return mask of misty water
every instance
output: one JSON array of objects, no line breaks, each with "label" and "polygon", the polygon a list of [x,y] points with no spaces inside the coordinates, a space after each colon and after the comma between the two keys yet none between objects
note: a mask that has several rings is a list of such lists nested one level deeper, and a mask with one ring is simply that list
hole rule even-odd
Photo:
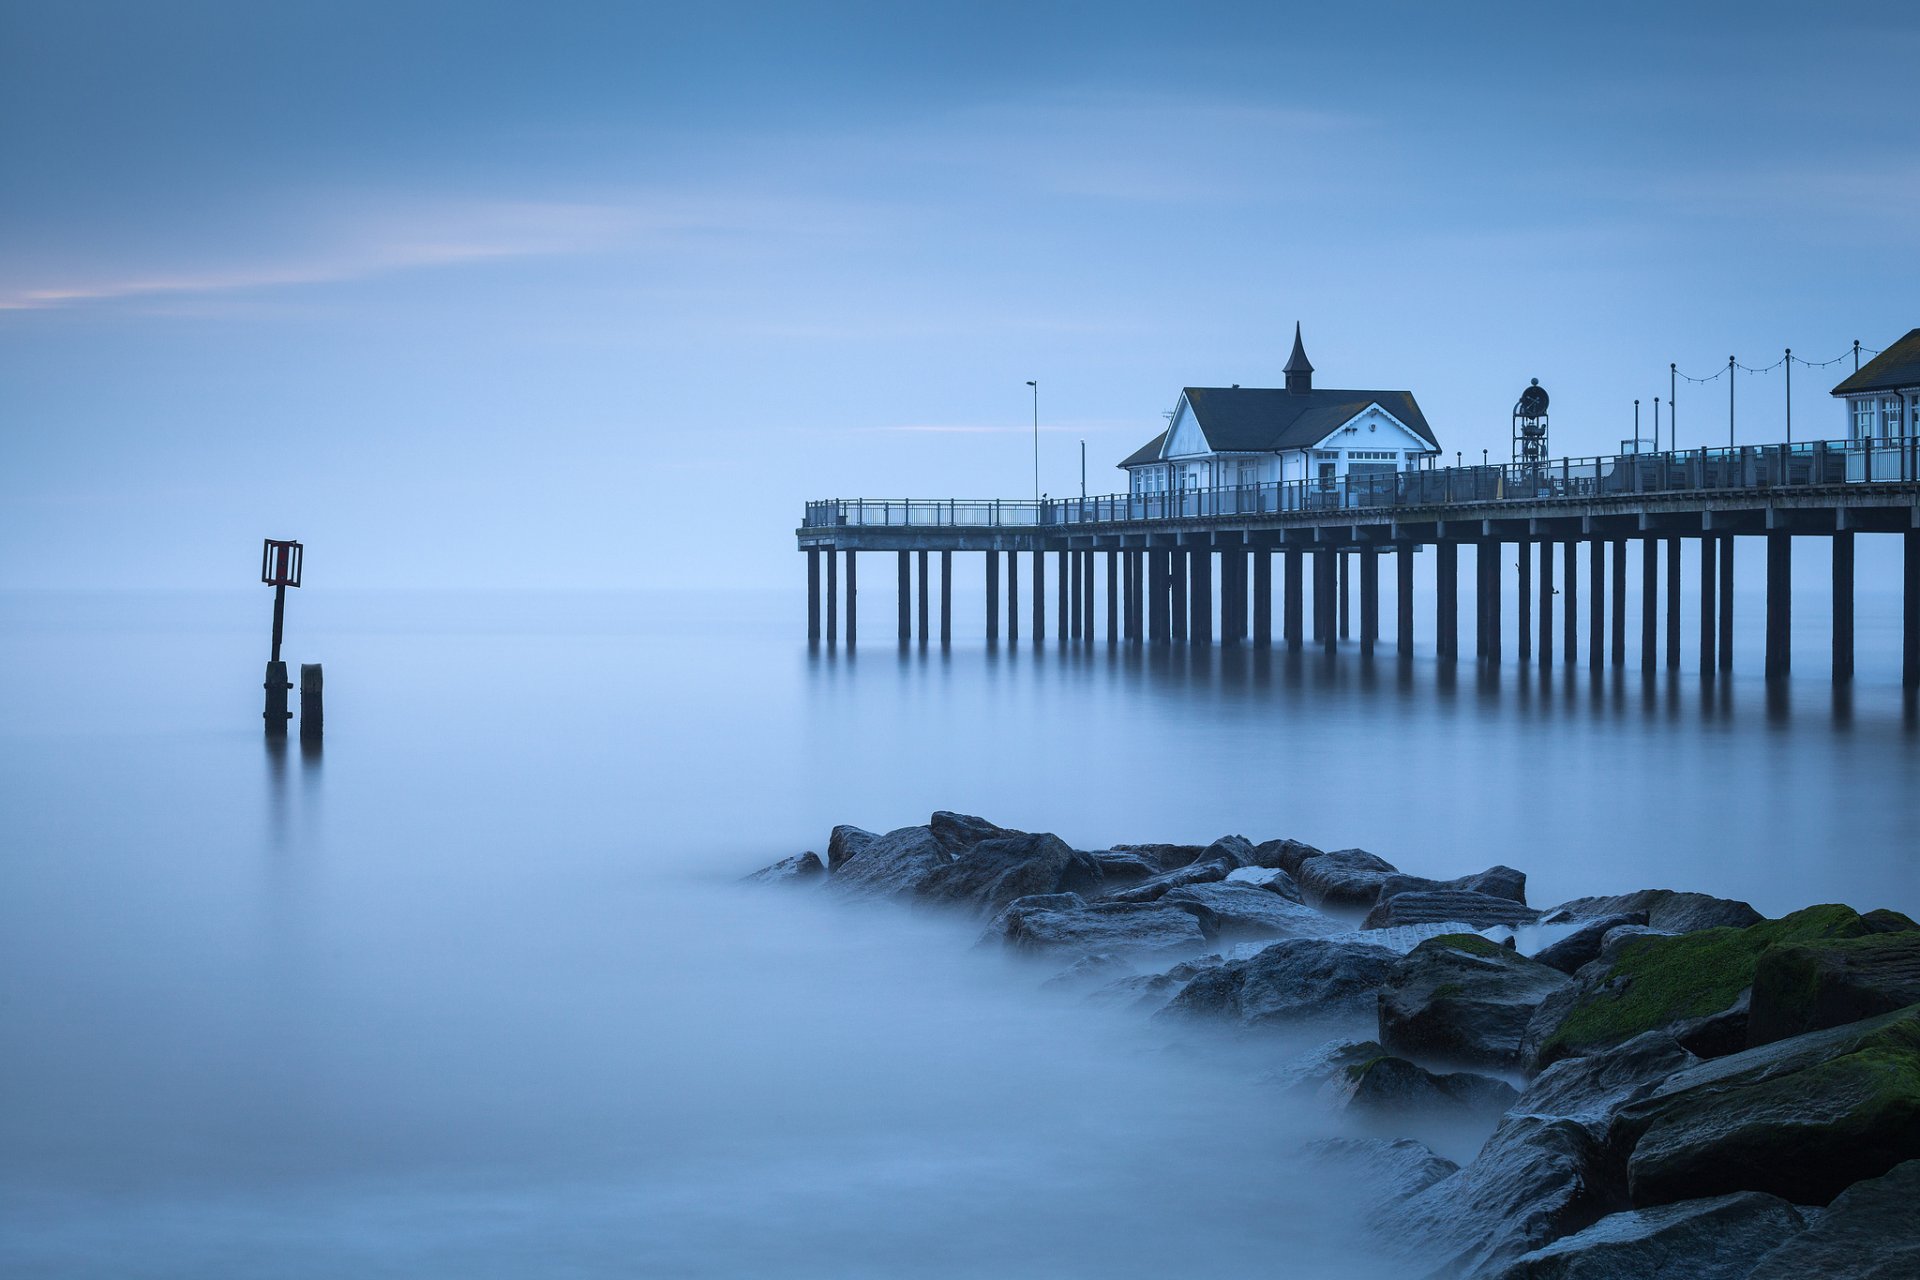
[{"label": "misty water", "polygon": [[1613,672],[1455,669],[1379,656],[982,645],[967,614],[953,649],[894,646],[890,594],[866,595],[860,649],[808,650],[791,595],[379,595],[306,591],[290,601],[288,658],[327,664],[329,736],[321,753],[262,743],[258,715],[266,594],[6,595],[0,606],[0,1271],[18,1276],[951,1276],[1370,1275],[1345,1211],[1355,1197],[1299,1149],[1333,1123],[1265,1078],[1291,1043],[1212,1041],[1041,989],[1047,969],[974,948],[979,922],[739,885],[743,872],[824,841],[836,821],[887,829],[947,807],[1061,835],[1078,847],[1241,834],[1366,847],[1415,872],[1450,876],[1502,861],[1527,870],[1533,903],[1657,885],[1732,894],[1775,914],[1816,900],[1920,910],[1916,716],[1900,696],[1891,610],[1864,591],[1859,682],[1837,701],[1818,662],[1783,694],[1769,695],[1746,648],[1731,681]]}]

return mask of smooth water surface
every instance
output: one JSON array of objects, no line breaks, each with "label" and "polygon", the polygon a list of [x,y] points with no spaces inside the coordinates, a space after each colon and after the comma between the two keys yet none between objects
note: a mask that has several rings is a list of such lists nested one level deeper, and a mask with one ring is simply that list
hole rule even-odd
[{"label": "smooth water surface", "polygon": [[258,719],[265,595],[8,595],[0,608],[0,1272],[32,1276],[628,1276],[1149,1275],[1362,1274],[1333,1184],[1298,1155],[1325,1121],[1262,1081],[1279,1048],[1188,1047],[1165,1029],[1036,990],[1044,973],[971,948],[978,924],[737,885],[742,872],[825,840],[835,821],[884,829],[954,807],[1081,845],[1245,835],[1367,847],[1416,872],[1451,875],[1503,861],[1529,871],[1534,903],[1661,884],[1742,896],[1770,914],[1824,899],[1920,911],[1918,731],[1897,689],[1867,681],[1846,701],[1812,678],[1772,698],[1758,682],[1502,669],[1266,653],[986,647],[807,649],[794,599],[750,596],[349,596],[312,592],[289,601],[288,659],[326,662],[329,734],[323,752],[264,745]]}]

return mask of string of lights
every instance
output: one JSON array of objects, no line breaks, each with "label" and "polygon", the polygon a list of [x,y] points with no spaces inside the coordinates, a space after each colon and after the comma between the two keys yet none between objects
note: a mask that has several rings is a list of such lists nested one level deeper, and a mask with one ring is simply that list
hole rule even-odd
[{"label": "string of lights", "polygon": [[1710,376],[1698,377],[1672,370],[1681,379],[1697,385],[1704,385],[1717,381],[1735,368],[1752,374],[1767,373],[1779,368],[1790,361],[1807,368],[1825,368],[1855,356],[1871,357],[1880,354],[1882,349],[1873,349],[1862,346],[1857,349],[1851,347],[1831,359],[1823,361],[1811,361],[1795,355],[1785,354],[1782,359],[1764,367],[1749,366],[1730,359],[1729,366],[1723,367]]}]

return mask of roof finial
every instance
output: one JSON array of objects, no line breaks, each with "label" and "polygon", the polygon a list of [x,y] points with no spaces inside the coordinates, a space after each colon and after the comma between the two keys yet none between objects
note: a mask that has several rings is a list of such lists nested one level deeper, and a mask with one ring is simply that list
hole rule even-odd
[{"label": "roof finial", "polygon": [[1300,324],[1297,320],[1295,338],[1291,355],[1284,369],[1287,391],[1296,394],[1306,394],[1312,391],[1311,377],[1314,368],[1307,359],[1304,349]]}]

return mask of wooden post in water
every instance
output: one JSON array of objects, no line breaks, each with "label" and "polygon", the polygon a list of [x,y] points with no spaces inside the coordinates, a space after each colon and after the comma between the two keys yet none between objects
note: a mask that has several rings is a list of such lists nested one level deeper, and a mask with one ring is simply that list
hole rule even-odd
[{"label": "wooden post in water", "polygon": [[1272,578],[1273,556],[1270,548],[1258,547],[1253,550],[1253,641],[1256,646],[1264,648],[1272,646]]},{"label": "wooden post in water", "polygon": [[1517,543],[1517,579],[1518,585],[1516,606],[1517,630],[1517,657],[1522,664],[1529,662],[1532,656],[1531,604],[1532,576],[1532,545],[1530,540],[1523,538]]},{"label": "wooden post in water", "polygon": [[834,548],[830,547],[825,550],[826,578],[826,638],[829,645],[836,643],[837,639],[839,611],[837,582],[838,574],[838,556]]},{"label": "wooden post in water", "polygon": [[1503,603],[1503,575],[1499,561],[1503,557],[1504,544],[1497,540],[1480,542],[1477,553],[1485,562],[1483,581],[1486,598],[1482,613],[1485,629],[1484,657],[1490,665],[1499,665],[1502,659]]},{"label": "wooden post in water", "polygon": [[1213,596],[1212,551],[1210,546],[1201,546],[1194,549],[1190,570],[1191,576],[1189,590],[1190,612],[1189,638],[1193,643],[1211,645],[1213,637]]},{"label": "wooden post in water", "polygon": [[1569,538],[1564,544],[1563,598],[1564,602],[1564,661],[1571,668],[1578,660],[1578,540]]},{"label": "wooden post in water", "polygon": [[1118,621],[1121,598],[1119,580],[1119,561],[1121,553],[1117,550],[1108,551],[1106,581],[1107,603],[1107,640],[1110,645],[1117,644],[1120,638]]},{"label": "wooden post in water", "polygon": [[1089,644],[1095,638],[1096,572],[1097,559],[1094,550],[1084,550],[1080,554],[1083,561],[1082,580],[1082,616],[1083,620],[1082,639]]},{"label": "wooden post in water", "polygon": [[1057,552],[1056,569],[1057,576],[1056,591],[1056,625],[1060,643],[1065,645],[1070,637],[1072,604],[1076,601],[1070,599],[1071,584],[1070,579],[1069,552],[1063,549]]},{"label": "wooden post in water", "polygon": [[916,556],[917,580],[917,636],[923,646],[929,638],[929,553],[925,550],[919,550]]},{"label": "wooden post in water", "polygon": [[1150,578],[1149,597],[1149,614],[1150,636],[1153,643],[1160,644],[1170,643],[1172,639],[1172,621],[1173,611],[1171,607],[1173,554],[1166,548],[1156,548],[1151,551],[1148,558]]},{"label": "wooden post in water", "polygon": [[1595,537],[1589,543],[1589,668],[1596,671],[1604,669],[1606,633],[1605,587],[1606,543]]},{"label": "wooden post in water", "polygon": [[1006,557],[1007,599],[1007,638],[1010,644],[1019,640],[1020,595],[1019,584],[1018,551],[1008,549]]},{"label": "wooden post in water", "polygon": [[1642,553],[1641,656],[1641,671],[1650,676],[1658,667],[1658,541],[1649,534],[1641,538]]},{"label": "wooden post in water", "polygon": [[323,672],[321,663],[300,664],[300,723],[299,736],[302,742],[318,742],[324,735]]},{"label": "wooden post in water", "polygon": [[1350,637],[1350,599],[1351,557],[1345,548],[1337,551],[1338,581],[1338,600],[1337,613],[1339,638],[1344,640]]},{"label": "wooden post in water", "polygon": [[1720,586],[1718,616],[1719,627],[1718,666],[1721,671],[1730,671],[1733,667],[1733,628],[1734,536],[1728,533],[1721,541],[1718,566]]},{"label": "wooden post in water", "polygon": [[999,637],[1000,586],[999,579],[999,552],[991,550],[984,555],[985,577],[986,636],[990,644],[996,643]]},{"label": "wooden post in water", "polygon": [[1033,638],[1036,645],[1044,641],[1046,632],[1045,607],[1045,551],[1036,546],[1032,554],[1032,624]]},{"label": "wooden post in water", "polygon": [[910,611],[911,605],[911,571],[910,552],[903,550],[897,552],[897,620],[898,640],[901,645],[906,645],[911,639]]},{"label": "wooden post in water", "polygon": [[1903,689],[1910,691],[1920,688],[1920,530],[1908,530],[1903,535],[1903,648],[1902,675]]},{"label": "wooden post in water", "polygon": [[1613,600],[1610,637],[1611,659],[1616,671],[1625,665],[1627,600],[1627,540],[1614,538],[1611,545]]},{"label": "wooden post in water", "polygon": [[1852,531],[1840,530],[1832,535],[1832,679],[1835,684],[1844,684],[1852,680],[1854,665],[1854,536]]},{"label": "wooden post in water", "polygon": [[1457,661],[1458,570],[1457,543],[1443,540],[1435,545],[1436,581],[1436,654],[1443,661]]},{"label": "wooden post in water", "polygon": [[1413,626],[1414,544],[1408,540],[1395,545],[1397,600],[1397,627],[1396,642],[1400,655],[1412,655],[1414,646]]},{"label": "wooden post in water", "polygon": [[846,586],[845,597],[846,619],[846,639],[849,648],[855,647],[857,639],[857,569],[856,552],[850,548],[845,552],[846,568]]},{"label": "wooden post in water", "polygon": [[820,557],[818,548],[810,547],[806,550],[807,566],[808,612],[807,635],[809,641],[818,641],[821,636],[821,590]]},{"label": "wooden post in water", "polygon": [[1189,639],[1188,614],[1189,610],[1187,573],[1189,557],[1188,552],[1179,548],[1169,550],[1170,582],[1171,641],[1180,642]]},{"label": "wooden post in water", "polygon": [[1767,599],[1765,675],[1769,680],[1784,678],[1790,670],[1791,578],[1791,537],[1786,531],[1769,530],[1766,535],[1767,561]]},{"label": "wooden post in water", "polygon": [[1337,595],[1335,554],[1332,550],[1321,549],[1314,552],[1314,601],[1313,640],[1330,651],[1336,646],[1335,613]]},{"label": "wooden post in water", "polygon": [[1717,539],[1710,535],[1700,538],[1700,576],[1699,583],[1700,605],[1700,671],[1703,681],[1713,679],[1717,671],[1716,652],[1717,627],[1715,623],[1717,583]]},{"label": "wooden post in water", "polygon": [[1144,638],[1147,585],[1146,580],[1146,553],[1141,550],[1127,552],[1132,582],[1131,612],[1129,617],[1130,641],[1140,643]]},{"label": "wooden post in water", "polygon": [[1666,656],[1668,669],[1677,671],[1681,664],[1682,542],[1676,535],[1667,538],[1667,645]]},{"label": "wooden post in water", "polygon": [[1283,613],[1283,635],[1288,650],[1299,651],[1303,645],[1304,554],[1299,548],[1289,547],[1284,550]]},{"label": "wooden post in water", "polygon": [[1379,619],[1378,549],[1369,545],[1360,552],[1360,606],[1361,650],[1363,655],[1371,656],[1378,641]]},{"label": "wooden post in water", "polygon": [[940,639],[943,646],[950,645],[952,637],[952,552],[944,549],[940,554],[941,578],[940,609]]},{"label": "wooden post in water", "polygon": [[1552,541],[1547,540],[1542,542],[1538,581],[1540,623],[1538,639],[1538,662],[1543,671],[1554,663],[1553,606],[1555,572]]}]

